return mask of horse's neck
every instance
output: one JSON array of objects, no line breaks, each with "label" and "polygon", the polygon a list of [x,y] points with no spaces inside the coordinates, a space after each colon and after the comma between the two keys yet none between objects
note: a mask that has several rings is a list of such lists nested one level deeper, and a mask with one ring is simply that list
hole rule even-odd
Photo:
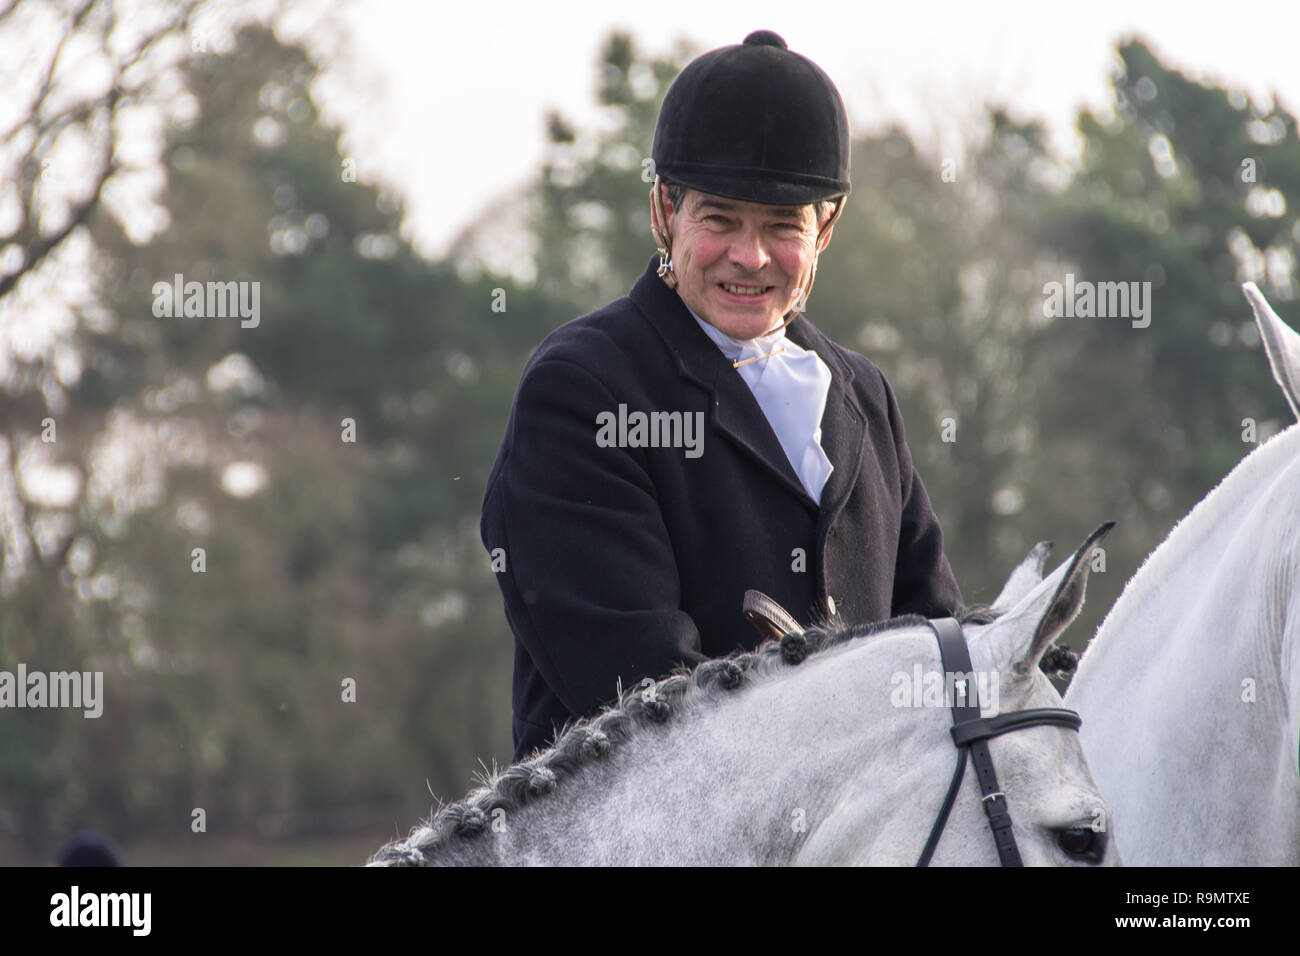
[{"label": "horse's neck", "polygon": [[[1251,594],[1274,607],[1290,597],[1295,582],[1278,562],[1294,560],[1300,517],[1300,426],[1293,426],[1250,455],[1177,525],[1132,578],[1099,629],[1079,667],[1076,683],[1081,687],[1089,685],[1094,670],[1152,672],[1157,662],[1179,670],[1236,655],[1247,661],[1262,652],[1276,656],[1280,651],[1281,629],[1261,627],[1253,620],[1241,621],[1241,615],[1254,613],[1246,602]],[[1196,624],[1220,607],[1243,625],[1223,630]],[[1256,637],[1266,645],[1244,641],[1244,637]]]},{"label": "horse's neck", "polygon": [[[909,775],[923,781],[940,801],[952,754],[934,749],[915,728],[926,721],[934,724],[933,738],[942,736],[948,712],[922,707],[906,713],[891,705],[891,676],[925,656],[925,640],[913,630],[909,638],[883,634],[811,657],[796,668],[759,677],[741,692],[689,703],[662,728],[642,728],[606,758],[559,784],[557,790],[512,814],[508,833],[447,848],[456,863],[520,862],[590,864],[648,863],[771,864],[792,862],[832,809],[850,797],[860,818],[853,826],[865,841],[888,826],[890,815],[916,809],[900,795]],[[907,848],[897,863],[920,851],[924,835],[900,825],[888,836]],[[908,648],[911,654],[889,654],[888,645]]]},{"label": "horse's neck", "polygon": [[[1300,653],[1295,646],[1300,630],[1300,589],[1296,585],[1300,506],[1300,427],[1294,426],[1249,456],[1173,530],[1128,584],[1085,655],[1066,701],[1084,714],[1084,742],[1093,737],[1100,760],[1091,759],[1103,793],[1109,794],[1104,761],[1156,777],[1182,775],[1177,785],[1202,792],[1197,802],[1211,816],[1217,803],[1243,794],[1231,776],[1248,773],[1297,791],[1296,734],[1300,719]],[[1269,800],[1261,785],[1247,799]]]}]

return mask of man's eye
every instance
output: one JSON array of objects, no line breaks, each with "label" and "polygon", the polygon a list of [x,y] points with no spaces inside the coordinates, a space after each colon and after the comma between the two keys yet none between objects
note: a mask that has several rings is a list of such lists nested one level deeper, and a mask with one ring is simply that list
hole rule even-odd
[{"label": "man's eye", "polygon": [[722,224],[726,224],[726,220],[724,217],[715,214],[714,215],[707,216],[705,221],[716,222]]}]

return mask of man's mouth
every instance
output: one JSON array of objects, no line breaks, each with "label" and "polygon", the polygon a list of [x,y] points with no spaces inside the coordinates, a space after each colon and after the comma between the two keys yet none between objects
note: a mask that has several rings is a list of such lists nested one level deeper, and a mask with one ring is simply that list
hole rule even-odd
[{"label": "man's mouth", "polygon": [[748,284],[725,283],[721,282],[716,285],[730,296],[749,298],[760,298],[776,287],[772,286],[764,286]]}]

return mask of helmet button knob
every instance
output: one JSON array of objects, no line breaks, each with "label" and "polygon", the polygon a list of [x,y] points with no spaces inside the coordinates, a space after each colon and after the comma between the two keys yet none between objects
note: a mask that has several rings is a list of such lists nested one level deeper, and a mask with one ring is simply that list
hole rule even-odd
[{"label": "helmet button knob", "polygon": [[745,38],[744,43],[748,45],[764,45],[777,47],[783,49],[788,49],[787,44],[781,36],[772,31],[764,30],[759,30],[751,33]]}]

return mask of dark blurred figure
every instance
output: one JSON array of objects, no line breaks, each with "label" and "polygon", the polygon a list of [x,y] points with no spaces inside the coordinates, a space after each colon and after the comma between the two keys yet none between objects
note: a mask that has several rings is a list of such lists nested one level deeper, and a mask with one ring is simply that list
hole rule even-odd
[{"label": "dark blurred figure", "polygon": [[92,831],[81,831],[66,841],[56,854],[55,865],[61,867],[115,867],[124,865],[119,851],[116,846],[109,838]]}]

